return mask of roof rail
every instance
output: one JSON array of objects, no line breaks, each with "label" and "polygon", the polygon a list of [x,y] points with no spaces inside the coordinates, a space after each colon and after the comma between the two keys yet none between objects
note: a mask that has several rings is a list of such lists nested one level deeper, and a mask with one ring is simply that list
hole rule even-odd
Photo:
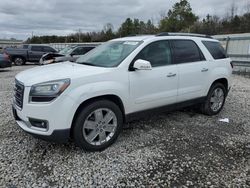
[{"label": "roof rail", "polygon": [[196,37],[209,38],[213,38],[211,36],[207,35],[192,33],[178,33],[166,32],[162,32],[164,33],[160,33],[155,36],[189,36]]},{"label": "roof rail", "polygon": [[131,34],[124,37],[129,37],[142,36],[149,36],[151,34]]}]

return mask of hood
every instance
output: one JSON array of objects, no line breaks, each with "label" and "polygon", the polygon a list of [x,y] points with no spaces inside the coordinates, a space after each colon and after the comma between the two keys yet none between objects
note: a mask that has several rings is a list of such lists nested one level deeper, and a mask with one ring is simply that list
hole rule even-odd
[{"label": "hood", "polygon": [[50,64],[52,65],[41,66],[34,68],[29,69],[18,74],[15,78],[26,86],[31,86],[35,84],[51,81],[56,80],[69,78],[72,79],[80,77],[84,77],[107,72],[110,70],[108,68],[98,67],[84,65],[68,62],[62,62],[64,63]]}]

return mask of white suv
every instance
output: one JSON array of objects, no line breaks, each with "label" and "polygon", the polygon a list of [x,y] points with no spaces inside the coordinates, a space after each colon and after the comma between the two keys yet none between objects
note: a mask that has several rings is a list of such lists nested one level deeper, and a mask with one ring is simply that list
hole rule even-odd
[{"label": "white suv", "polygon": [[65,142],[71,137],[77,145],[86,150],[96,151],[105,149],[115,141],[122,129],[123,123],[149,113],[178,108],[195,104],[199,104],[203,113],[209,115],[214,115],[220,112],[223,106],[230,87],[230,78],[232,71],[232,65],[218,41],[206,36],[191,34],[169,33],[163,33],[158,35],[142,36],[134,36],[112,40],[100,46],[78,59],[76,63],[67,62],[29,69],[17,75],[15,82],[15,94],[13,106],[13,112],[18,125],[25,131],[40,138],[55,141]]}]

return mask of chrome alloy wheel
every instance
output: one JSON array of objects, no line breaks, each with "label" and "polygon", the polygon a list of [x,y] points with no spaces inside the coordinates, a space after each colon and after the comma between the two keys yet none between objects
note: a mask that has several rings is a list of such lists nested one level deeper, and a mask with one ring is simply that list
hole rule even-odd
[{"label": "chrome alloy wheel", "polygon": [[210,103],[211,109],[213,112],[216,112],[220,110],[223,104],[225,96],[223,90],[224,89],[218,88],[216,89],[215,89],[210,99]]},{"label": "chrome alloy wheel", "polygon": [[92,112],[86,119],[83,125],[83,134],[84,138],[89,144],[94,145],[101,145],[109,141],[114,135],[117,128],[117,118],[114,112],[109,109],[105,108],[99,108]]}]

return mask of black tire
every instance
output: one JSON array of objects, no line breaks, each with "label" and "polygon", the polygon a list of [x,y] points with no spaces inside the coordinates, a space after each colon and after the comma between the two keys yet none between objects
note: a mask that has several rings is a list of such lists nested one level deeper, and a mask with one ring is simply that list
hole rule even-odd
[{"label": "black tire", "polygon": [[[120,109],[116,104],[111,101],[107,100],[100,100],[93,102],[84,107],[77,117],[74,123],[73,128],[73,138],[77,146],[87,151],[101,151],[105,149],[115,142],[122,129],[123,121],[123,117],[122,113]],[[110,137],[110,141],[109,139],[107,142],[105,138],[105,142],[99,145],[94,145],[88,142],[84,135],[86,129],[83,128],[84,126],[85,121],[96,110],[98,110],[99,109],[107,109],[112,111],[116,117],[116,119],[117,125],[112,137]],[[95,138],[100,138],[100,134]],[[97,125],[95,124],[95,126],[99,126]],[[105,133],[107,135],[106,130]],[[95,131],[93,130],[92,130],[90,131]]]},{"label": "black tire", "polygon": [[24,58],[22,57],[15,57],[13,60],[15,65],[18,66],[24,65],[26,62]]},{"label": "black tire", "polygon": [[[203,114],[211,116],[214,115],[218,114],[223,108],[227,94],[227,91],[224,85],[218,82],[216,83],[214,83],[211,87],[209,91],[205,101],[201,106],[201,111]],[[211,99],[216,89],[221,89],[219,90],[223,91],[224,98],[221,105],[217,110],[213,110],[212,107]]]}]

